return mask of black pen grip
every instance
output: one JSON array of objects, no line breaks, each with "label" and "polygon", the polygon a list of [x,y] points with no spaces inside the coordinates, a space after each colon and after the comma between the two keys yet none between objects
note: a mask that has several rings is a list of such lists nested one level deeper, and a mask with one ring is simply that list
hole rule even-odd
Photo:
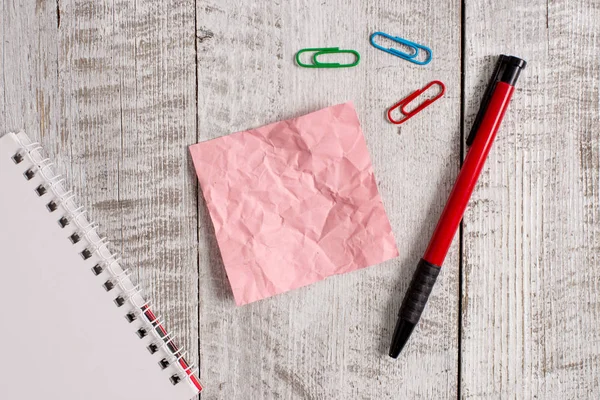
[{"label": "black pen grip", "polygon": [[400,319],[416,324],[419,320],[441,269],[440,267],[421,259],[418,265],[403,301],[399,314]]}]

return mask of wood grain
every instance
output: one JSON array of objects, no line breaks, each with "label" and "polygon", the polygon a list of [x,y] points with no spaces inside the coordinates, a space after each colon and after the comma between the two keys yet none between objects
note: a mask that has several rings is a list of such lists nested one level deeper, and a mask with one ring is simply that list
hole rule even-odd
[{"label": "wood grain", "polygon": [[[310,286],[239,308],[235,306],[216,244],[212,226],[202,199],[200,203],[200,327],[202,378],[209,383],[203,399],[291,399],[456,398],[457,388],[458,251],[455,245],[419,327],[401,360],[393,361],[387,355],[390,338],[404,291],[428,240],[459,165],[460,55],[460,3],[444,3],[399,1],[362,2],[358,0],[253,2],[200,0],[197,9],[199,99],[198,114],[200,141],[307,113],[326,106],[353,100],[360,116],[384,204],[389,215],[401,254],[398,259],[364,270],[332,278]],[[435,78],[448,83],[448,95],[398,130],[384,119],[385,109]],[[303,47],[337,46],[359,50],[363,60],[357,68],[342,70],[310,70],[296,67],[293,55]],[[368,43],[369,35],[378,29],[433,46],[434,60],[428,67],[416,66],[377,50]],[[426,24],[410,22],[415,18],[428,20]]]},{"label": "wood grain", "polygon": [[2,97],[0,105],[4,131],[23,130],[40,141],[57,162],[101,229],[113,242],[113,249],[122,253],[125,265],[131,267],[146,293],[156,300],[153,307],[188,350],[189,361],[198,362],[197,247],[197,213],[196,182],[189,165],[186,145],[196,142],[196,122],[194,6],[190,1],[99,2],[63,0],[59,1],[2,1]]},{"label": "wood grain", "polygon": [[[191,361],[201,360],[201,377],[207,387],[202,399],[388,399],[589,398],[600,398],[600,271],[600,87],[600,2],[465,0],[461,19],[461,2],[408,1],[308,0],[245,2],[230,0],[160,0],[98,2],[90,0],[5,0],[0,3],[0,132],[23,130],[43,144],[106,233],[156,301],[155,307],[188,348]],[[380,191],[402,254],[398,259],[242,307],[235,307],[209,218],[188,157],[187,145],[287,118],[353,99],[362,123]],[[497,53],[513,53],[529,61],[465,218],[463,240],[462,316],[459,312],[459,239],[453,246],[421,323],[399,361],[391,361],[386,354],[401,299],[460,167],[460,106],[464,106],[468,128]],[[399,129],[383,118],[387,107],[435,78],[447,83],[447,95]],[[293,56],[302,47],[337,46],[359,50],[363,58],[357,69],[308,71],[294,65]],[[431,64],[422,68],[373,49],[368,42],[368,35],[377,29],[431,46],[435,55]],[[461,105],[461,29],[464,33],[464,100]]]},{"label": "wood grain", "polygon": [[508,51],[529,61],[465,218],[464,239],[462,393],[468,399],[509,398],[521,399],[600,398],[600,332],[598,325],[600,314],[600,271],[598,267],[600,252],[600,185],[599,76],[600,2],[542,1],[511,1],[505,3],[466,1],[466,93],[468,114],[472,117],[483,84],[493,65],[492,56]]}]

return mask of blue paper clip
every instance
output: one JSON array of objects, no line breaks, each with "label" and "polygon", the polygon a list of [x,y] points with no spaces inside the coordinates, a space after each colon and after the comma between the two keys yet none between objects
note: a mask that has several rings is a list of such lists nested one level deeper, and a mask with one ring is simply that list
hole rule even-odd
[{"label": "blue paper clip", "polygon": [[[371,44],[376,48],[383,51],[418,65],[426,65],[432,60],[432,52],[430,48],[407,40],[400,37],[396,37],[382,32],[376,32],[371,35],[370,40]],[[376,43],[375,39],[378,35],[409,47],[413,50],[412,54],[407,53],[393,48],[386,48]],[[419,54],[419,50],[423,50],[427,53],[427,57],[423,62],[416,59]]]}]

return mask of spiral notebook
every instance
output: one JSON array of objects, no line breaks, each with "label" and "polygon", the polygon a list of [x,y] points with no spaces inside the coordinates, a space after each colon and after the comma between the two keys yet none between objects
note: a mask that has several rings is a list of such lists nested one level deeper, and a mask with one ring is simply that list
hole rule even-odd
[{"label": "spiral notebook", "polygon": [[151,310],[150,304],[111,251],[105,238],[99,236],[95,225],[89,221],[86,213],[58,175],[38,144],[32,143],[24,133],[0,136],[0,270],[2,274],[0,289],[0,341],[3,345],[0,369],[0,398],[15,400],[43,399],[50,400],[133,400],[188,400],[201,391],[195,368],[184,360],[182,351]]}]

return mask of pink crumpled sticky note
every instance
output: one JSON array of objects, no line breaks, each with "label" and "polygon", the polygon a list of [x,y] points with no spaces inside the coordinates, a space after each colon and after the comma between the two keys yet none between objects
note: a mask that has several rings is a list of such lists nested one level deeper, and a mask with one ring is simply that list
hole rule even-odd
[{"label": "pink crumpled sticky note", "polygon": [[216,233],[216,237],[237,305],[241,305],[313,283],[335,274],[340,274],[373,265],[398,256],[395,240],[377,188],[370,158],[357,115],[352,103],[344,103],[293,119],[199,143],[189,148]]}]

